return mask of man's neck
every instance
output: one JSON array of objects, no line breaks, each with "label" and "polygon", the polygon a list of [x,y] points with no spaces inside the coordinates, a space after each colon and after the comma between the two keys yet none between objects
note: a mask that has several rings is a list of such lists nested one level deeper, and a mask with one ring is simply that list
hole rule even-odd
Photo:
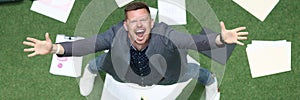
[{"label": "man's neck", "polygon": [[135,42],[131,42],[134,48],[138,50],[139,51],[140,51],[147,47],[148,46],[148,42],[147,42],[143,44],[138,44]]}]

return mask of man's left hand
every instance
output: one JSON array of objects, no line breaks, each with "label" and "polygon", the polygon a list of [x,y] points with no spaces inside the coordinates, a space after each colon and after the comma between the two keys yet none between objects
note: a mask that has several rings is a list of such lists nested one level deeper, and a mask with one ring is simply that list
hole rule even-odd
[{"label": "man's left hand", "polygon": [[245,44],[239,41],[240,40],[247,40],[247,38],[248,32],[239,32],[246,29],[246,27],[239,27],[231,30],[227,30],[223,22],[221,20],[220,24],[221,28],[221,33],[223,41],[228,44],[232,44],[234,43],[239,45],[243,45]]}]

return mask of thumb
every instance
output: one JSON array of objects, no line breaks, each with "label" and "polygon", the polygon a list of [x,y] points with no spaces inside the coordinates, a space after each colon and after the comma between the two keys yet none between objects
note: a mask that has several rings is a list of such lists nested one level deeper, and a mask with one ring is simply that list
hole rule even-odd
[{"label": "thumb", "polygon": [[50,38],[48,31],[45,35],[45,38],[47,42],[52,42]]},{"label": "thumb", "polygon": [[225,31],[226,29],[225,25],[223,21],[220,22],[221,31]]}]

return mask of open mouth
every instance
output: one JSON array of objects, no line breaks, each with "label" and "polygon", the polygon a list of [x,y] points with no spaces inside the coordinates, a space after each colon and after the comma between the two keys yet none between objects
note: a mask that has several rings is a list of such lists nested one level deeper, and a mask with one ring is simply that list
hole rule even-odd
[{"label": "open mouth", "polygon": [[138,37],[143,37],[144,33],[145,33],[145,29],[139,29],[135,32]]}]

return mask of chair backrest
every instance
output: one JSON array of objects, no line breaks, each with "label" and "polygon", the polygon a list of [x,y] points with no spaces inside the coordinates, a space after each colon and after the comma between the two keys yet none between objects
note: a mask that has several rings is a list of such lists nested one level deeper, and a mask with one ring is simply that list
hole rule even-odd
[{"label": "chair backrest", "polygon": [[101,100],[141,100],[142,97],[145,100],[161,100],[166,99],[175,100],[177,96],[179,96],[182,91],[191,80],[191,79],[185,82],[173,84],[174,85],[154,85],[150,86],[142,87],[136,84],[130,83],[122,83],[115,80],[114,80],[112,76],[108,74],[106,74],[105,80],[102,93]]},{"label": "chair backrest", "polygon": [[[115,80],[114,80],[112,76],[108,74],[106,74],[105,80],[102,92],[101,100],[141,100],[142,97],[145,100],[162,100],[166,99],[175,100],[180,94],[185,87],[190,83],[192,79],[187,80],[189,81],[174,84],[170,85],[154,85],[150,86],[142,87],[136,84],[132,83],[122,83]],[[188,63],[195,63],[199,65],[200,65],[198,62],[188,55],[187,57]]]}]

